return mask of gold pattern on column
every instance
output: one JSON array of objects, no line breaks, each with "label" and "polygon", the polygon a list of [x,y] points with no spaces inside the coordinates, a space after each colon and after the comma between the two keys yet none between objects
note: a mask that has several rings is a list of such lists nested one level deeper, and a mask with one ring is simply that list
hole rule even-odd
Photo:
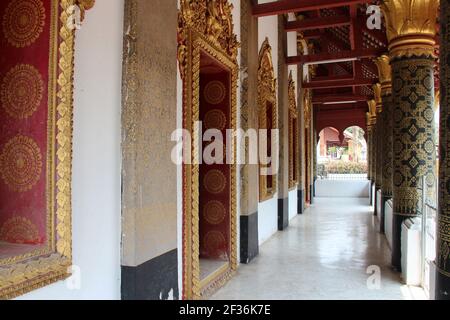
[{"label": "gold pattern on column", "polygon": [[434,55],[437,16],[439,4],[438,0],[384,0],[381,5],[381,9],[385,17],[389,44],[389,50],[391,58],[399,56],[426,55]]},{"label": "gold pattern on column", "polygon": [[381,135],[384,143],[382,165],[383,166],[382,175],[383,179],[381,185],[382,193],[385,198],[389,198],[392,197],[393,182],[392,178],[393,174],[393,115],[392,92],[392,70],[390,64],[390,58],[386,55],[382,55],[374,60],[375,64],[377,65],[381,87],[381,92],[383,107],[382,117],[381,121],[383,122],[383,131]]},{"label": "gold pattern on column", "polygon": [[382,120],[382,115],[383,109],[381,93],[381,84],[378,83],[373,86],[374,95],[374,99],[376,104],[376,109],[377,119],[375,127],[376,141],[376,154],[374,155],[376,159],[375,176],[375,181],[376,189],[381,189],[382,185],[383,175],[383,161],[384,145],[383,136],[384,124]]}]

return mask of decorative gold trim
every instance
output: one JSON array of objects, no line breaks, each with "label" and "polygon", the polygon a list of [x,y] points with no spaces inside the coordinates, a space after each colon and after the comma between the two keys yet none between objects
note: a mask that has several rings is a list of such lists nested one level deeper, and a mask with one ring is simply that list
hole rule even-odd
[{"label": "decorative gold trim", "polygon": [[406,56],[419,56],[423,55],[430,56],[434,56],[435,52],[434,48],[435,44],[436,25],[438,14],[439,1],[435,0],[384,0],[380,6],[386,20],[387,34],[389,42],[389,50],[391,58]]},{"label": "decorative gold trim", "polygon": [[[267,103],[270,103],[272,107],[272,129],[278,129],[278,112],[276,90],[276,82],[272,58],[272,50],[267,37],[262,45],[259,54],[258,83],[257,85],[258,99],[259,129],[267,129],[269,126],[267,122]],[[259,175],[259,180],[260,202],[262,202],[273,198],[277,189],[277,175],[270,176],[272,180],[272,188],[268,187],[268,176]],[[259,168],[261,173],[262,166],[260,163]]]},{"label": "decorative gold trim", "polygon": [[[70,8],[75,4],[73,0],[52,0],[52,20],[56,21],[55,25],[60,26],[59,35],[55,32],[51,31],[51,48],[54,44],[58,48],[59,54],[50,52],[49,107],[49,121],[48,138],[50,142],[49,147],[49,167],[50,175],[55,176],[48,183],[47,189],[49,194],[48,213],[48,234],[51,251],[47,255],[26,256],[27,260],[0,266],[0,299],[10,299],[68,277],[68,268],[72,263],[71,197],[72,129],[73,102],[74,38],[74,31],[69,28]],[[59,62],[56,66],[56,58],[59,57]],[[51,107],[55,105],[55,111]],[[57,77],[52,75],[57,73]],[[38,250],[39,254],[43,251]]]},{"label": "decorative gold trim", "polygon": [[[200,98],[200,57],[203,52],[219,62],[230,71],[231,103],[231,129],[237,130],[237,85],[238,75],[237,54],[238,44],[236,36],[233,32],[232,16],[231,11],[233,7],[227,0],[181,0],[179,15],[178,38],[178,56],[180,71],[183,81],[183,127],[190,132],[193,139],[191,150],[192,163],[197,163],[199,128],[194,124],[199,120]],[[237,268],[237,221],[236,164],[230,166],[231,171],[230,192],[231,201],[230,206],[230,259],[229,266],[215,278],[214,282],[209,284],[201,283],[200,278],[199,249],[199,165],[193,164],[183,166],[183,299],[199,299],[211,293],[212,289],[220,287],[232,277]],[[236,162],[236,143],[233,143],[233,157]]]},{"label": "decorative gold trim", "polygon": [[[297,108],[296,97],[296,88],[291,71],[289,75],[288,86],[289,108],[289,122],[288,126],[289,134],[289,189],[292,190],[296,188],[298,184],[298,172],[299,146],[299,138],[297,133],[299,124],[299,120]],[[296,124],[294,127],[294,123]]]}]

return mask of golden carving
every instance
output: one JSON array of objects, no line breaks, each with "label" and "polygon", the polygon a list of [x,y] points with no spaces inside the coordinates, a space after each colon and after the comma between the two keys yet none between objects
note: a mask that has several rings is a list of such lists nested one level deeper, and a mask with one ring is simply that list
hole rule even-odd
[{"label": "golden carving", "polygon": [[5,264],[0,264],[0,298],[7,299],[15,297],[68,277],[68,268],[72,263],[71,190],[72,137],[73,91],[74,31],[69,27],[70,7],[74,5],[74,0],[51,0],[51,23],[50,34],[52,39],[49,56],[50,60],[49,85],[49,124],[47,169],[48,173],[47,177],[50,188],[48,197],[47,228],[47,242],[46,249],[41,249],[29,254],[11,259]]},{"label": "golden carving", "polygon": [[377,113],[381,113],[382,111],[382,88],[380,83],[376,83],[378,84],[373,85],[374,96],[374,100],[376,104],[376,111]]},{"label": "golden carving", "polygon": [[5,11],[3,19],[3,30],[5,37],[12,46],[19,48],[30,46],[37,40],[43,31],[45,24],[46,15],[44,6],[41,0],[14,0],[9,3]]},{"label": "golden carving", "polygon": [[5,109],[9,116],[18,119],[24,119],[30,117],[37,109],[42,102],[44,87],[44,83],[41,75],[35,67],[27,64],[19,64],[11,69],[5,76],[2,82],[0,94],[0,100],[4,109]]},{"label": "golden carving", "polygon": [[379,80],[381,84],[381,95],[383,96],[388,95],[392,93],[392,71],[389,58],[387,55],[383,55],[373,60],[376,65],[378,70],[379,76]]},{"label": "golden carving", "polygon": [[[268,38],[266,38],[262,45],[259,54],[258,85],[257,83],[258,101],[259,125],[259,130],[268,129],[277,129],[278,125],[278,113],[276,91],[276,82],[272,58],[272,50],[268,40]],[[275,194],[277,189],[277,175],[260,175],[259,177],[260,201],[265,201],[272,198]],[[270,112],[267,108],[271,108],[272,124],[269,124],[267,117]],[[269,179],[272,179],[272,183],[269,187]],[[268,135],[272,134],[268,131]],[[260,164],[260,169],[263,167]]]},{"label": "golden carving", "polygon": [[368,131],[372,131],[373,127],[376,123],[377,113],[377,104],[375,100],[369,100],[368,103],[369,111],[367,114],[367,123]]},{"label": "golden carving", "polygon": [[421,55],[434,56],[434,52],[436,29],[436,25],[438,14],[439,1],[435,0],[384,0],[381,5],[381,9],[385,17],[391,58],[403,56]]},{"label": "golden carving", "polygon": [[234,27],[231,12],[234,6],[226,0],[180,0],[180,9],[178,31],[178,41],[179,45],[178,54],[178,58],[180,65],[180,71],[183,76],[187,61],[187,43],[189,35],[189,31],[193,31],[202,36],[210,44],[215,48],[219,50],[228,57],[230,57],[233,62],[237,62],[238,45],[237,37],[233,32]]},{"label": "golden carving", "polygon": [[[230,129],[237,130],[237,83],[238,77],[237,54],[238,45],[237,38],[233,31],[233,27],[231,11],[232,5],[225,0],[208,1],[204,0],[181,0],[180,4],[178,32],[178,58],[180,70],[183,81],[183,125],[185,129],[189,130],[193,139],[191,150],[192,163],[195,163],[199,142],[199,133],[195,123],[199,120],[200,100],[200,62],[201,52],[205,53],[222,64],[231,73],[231,85],[230,89],[231,103],[231,118]],[[225,269],[218,274],[211,283],[200,282],[199,247],[199,165],[194,164],[185,167],[183,175],[183,257],[184,261],[183,276],[183,299],[198,299],[223,285],[235,272],[237,268],[237,221],[236,164],[230,165],[230,229],[230,262]],[[236,144],[232,143],[233,159],[236,160]],[[211,6],[215,6],[217,10],[212,10]]]},{"label": "golden carving", "polygon": [[34,187],[41,177],[42,169],[42,157],[40,148],[32,138],[21,135],[18,135],[7,142],[4,146],[0,155],[0,171],[3,180],[10,190],[18,192],[24,192],[29,190]]}]

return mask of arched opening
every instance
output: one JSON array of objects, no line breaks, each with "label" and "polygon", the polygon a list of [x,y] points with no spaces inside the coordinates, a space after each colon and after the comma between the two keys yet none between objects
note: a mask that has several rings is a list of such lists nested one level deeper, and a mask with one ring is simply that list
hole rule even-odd
[{"label": "arched opening", "polygon": [[340,130],[333,127],[325,127],[319,134],[317,148],[317,158],[318,170],[317,174],[319,179],[366,179],[367,173],[367,143],[365,137],[365,132],[360,126],[351,126],[344,130]]}]

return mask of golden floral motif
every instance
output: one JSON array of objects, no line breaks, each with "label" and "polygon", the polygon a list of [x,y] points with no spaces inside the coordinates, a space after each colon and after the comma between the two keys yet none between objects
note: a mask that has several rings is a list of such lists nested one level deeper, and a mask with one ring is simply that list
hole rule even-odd
[{"label": "golden floral motif", "polygon": [[224,99],[226,95],[226,89],[224,84],[220,81],[211,81],[205,86],[204,93],[204,97],[207,103],[215,105],[220,104]]},{"label": "golden floral motif", "polygon": [[40,179],[42,171],[42,155],[39,147],[33,139],[29,137],[21,135],[18,135],[7,142],[3,148],[2,152],[0,155],[0,166],[2,178],[7,186],[12,190],[18,192],[24,192],[30,190]]},{"label": "golden floral motif", "polygon": [[222,202],[216,200],[212,200],[212,201],[207,202],[204,207],[203,212],[204,217],[209,224],[213,225],[217,225],[223,222],[225,218],[226,214],[226,210],[224,204],[223,206]]},{"label": "golden floral motif", "polygon": [[11,69],[5,76],[2,82],[0,94],[0,100],[4,109],[5,109],[9,116],[18,119],[24,119],[30,117],[38,108],[42,101],[44,89],[44,82],[40,73],[35,67],[27,64],[19,64]]},{"label": "golden floral motif", "polygon": [[227,120],[226,116],[223,111],[222,111],[218,109],[214,109],[209,111],[208,111],[205,116],[204,121],[205,129],[213,129],[224,130],[227,124]]},{"label": "golden floral motif", "polygon": [[37,244],[43,241],[40,237],[38,229],[29,219],[22,217],[18,216],[14,216],[6,221],[0,228],[0,241],[11,243],[20,244]]},{"label": "golden floral motif", "polygon": [[224,174],[219,170],[213,169],[215,170],[212,170],[208,171],[204,178],[204,186],[207,191],[212,194],[218,194],[224,191],[225,188],[227,184],[227,180]]},{"label": "golden floral motif", "polygon": [[19,48],[30,46],[37,40],[43,31],[45,24],[46,15],[44,6],[41,0],[14,0],[10,2],[5,11],[3,19],[3,28],[4,36],[12,46]]}]

